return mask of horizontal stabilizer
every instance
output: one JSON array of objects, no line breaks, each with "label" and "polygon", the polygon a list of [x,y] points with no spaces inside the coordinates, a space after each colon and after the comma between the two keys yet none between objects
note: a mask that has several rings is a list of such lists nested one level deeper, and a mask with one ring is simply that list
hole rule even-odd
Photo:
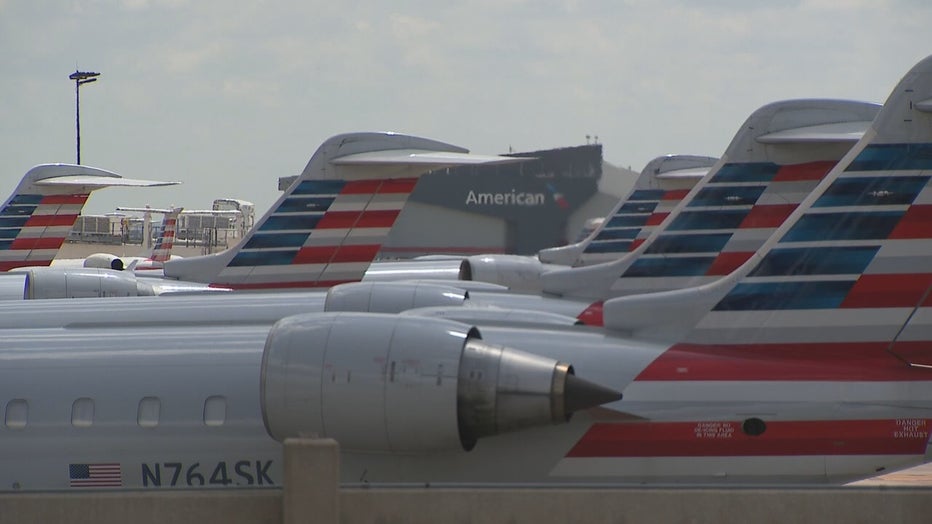
[{"label": "horizontal stabilizer", "polygon": [[179,212],[182,210],[179,208],[172,209],[164,208],[157,208],[135,207],[123,207],[121,206],[116,208],[117,211],[135,212],[144,213],[148,212],[151,213],[162,214],[166,214],[173,213],[177,211]]},{"label": "horizontal stabilizer", "polygon": [[679,169],[660,173],[653,176],[653,178],[663,180],[700,178],[706,175],[712,166],[704,166],[702,167],[684,169]]},{"label": "horizontal stabilizer", "polygon": [[825,124],[787,129],[763,135],[756,138],[757,142],[765,144],[795,144],[818,143],[855,143],[861,138],[870,125],[871,121],[850,121],[829,124]]},{"label": "horizontal stabilizer", "polygon": [[35,181],[34,184],[42,186],[59,186],[63,187],[74,186],[95,187],[99,188],[120,186],[127,187],[155,187],[175,185],[181,184],[178,182],[170,182],[132,179],[115,176],[99,176],[84,174],[78,175],[70,175],[58,176]]},{"label": "horizontal stabilizer", "polygon": [[222,210],[200,209],[193,209],[189,210],[185,210],[184,213],[187,215],[201,215],[224,216],[235,216],[243,214],[238,210]]},{"label": "horizontal stabilizer", "polygon": [[503,164],[527,161],[533,159],[528,157],[515,157],[491,155],[480,155],[465,153],[419,150],[384,150],[352,154],[332,159],[330,163],[338,165],[375,166],[381,165],[390,166],[408,165],[413,166],[434,166],[438,168],[465,165],[494,164]]}]

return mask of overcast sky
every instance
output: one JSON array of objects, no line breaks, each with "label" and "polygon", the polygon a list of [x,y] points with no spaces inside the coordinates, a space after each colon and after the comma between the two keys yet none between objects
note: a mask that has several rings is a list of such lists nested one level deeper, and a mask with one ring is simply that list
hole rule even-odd
[{"label": "overcast sky", "polygon": [[178,188],[98,191],[89,201],[85,213],[111,212],[116,205],[205,208],[218,196],[252,200],[261,214],[277,198],[277,177],[298,174],[321,141],[342,132],[384,130],[420,135],[457,144],[479,153],[522,151],[583,144],[587,135],[598,135],[607,162],[639,170],[654,156],[671,153],[719,156],[745,118],[755,109],[774,100],[807,97],[847,98],[882,102],[908,68],[932,52],[932,3],[925,0],[712,0],[565,0],[353,1],[129,0],[0,0],[0,191],[4,199],[29,167],[44,162],[75,162],[74,83],[67,76],[76,69],[102,72],[99,81],[81,88],[82,161],[129,177],[183,181]]}]

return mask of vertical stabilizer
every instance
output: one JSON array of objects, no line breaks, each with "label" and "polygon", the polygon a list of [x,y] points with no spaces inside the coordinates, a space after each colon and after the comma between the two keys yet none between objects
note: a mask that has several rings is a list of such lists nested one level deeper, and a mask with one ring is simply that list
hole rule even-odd
[{"label": "vertical stabilizer", "polygon": [[163,219],[160,232],[152,251],[149,260],[156,262],[162,263],[170,259],[176,234],[177,219],[183,208],[176,207],[166,211],[163,215]]}]

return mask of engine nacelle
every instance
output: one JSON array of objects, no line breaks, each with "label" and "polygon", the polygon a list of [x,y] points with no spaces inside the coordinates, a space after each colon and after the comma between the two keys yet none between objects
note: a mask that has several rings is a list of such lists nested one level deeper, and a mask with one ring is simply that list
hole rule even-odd
[{"label": "engine nacelle", "polygon": [[461,280],[472,280],[503,285],[514,291],[520,291],[535,292],[541,289],[540,278],[546,267],[538,260],[527,256],[507,255],[477,255],[468,257],[461,263],[460,276]]},{"label": "engine nacelle", "polygon": [[619,399],[618,393],[574,377],[570,365],[545,357],[482,342],[477,329],[460,323],[437,319],[358,313],[302,314],[281,320],[270,331],[262,359],[260,397],[264,422],[269,435],[278,440],[303,436],[334,437],[344,449],[367,452],[411,454],[472,448],[478,439],[523,428],[565,422],[572,411]]},{"label": "engine nacelle", "polygon": [[354,312],[397,313],[413,308],[443,306],[462,306],[466,301],[469,293],[458,288],[425,282],[396,282],[357,282],[337,285],[328,290],[324,310],[330,312]]},{"label": "engine nacelle", "polygon": [[139,281],[133,274],[108,269],[92,268],[31,267],[12,270],[25,275],[23,298],[30,299],[109,297],[155,295],[152,285]]},{"label": "engine nacelle", "polygon": [[85,258],[83,263],[83,267],[88,268],[93,268],[112,269],[117,271],[121,271],[125,269],[125,264],[122,259],[114,255],[107,253],[94,253]]}]

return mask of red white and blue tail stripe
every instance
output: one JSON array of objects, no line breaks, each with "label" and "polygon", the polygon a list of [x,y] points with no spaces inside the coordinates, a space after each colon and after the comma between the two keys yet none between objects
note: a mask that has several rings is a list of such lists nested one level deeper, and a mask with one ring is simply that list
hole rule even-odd
[{"label": "red white and blue tail stripe", "polygon": [[31,194],[16,194],[7,201],[0,210],[0,271],[6,271],[16,267],[39,266],[48,266],[55,257],[70,232],[87,199],[88,194],[59,194],[53,195]]},{"label": "red white and blue tail stripe", "polygon": [[669,155],[656,158],[647,164],[628,199],[617,207],[604,226],[586,247],[575,265],[579,266],[588,265],[616,259],[640,246],[667,217],[717,162],[717,158],[686,155]]},{"label": "red white and blue tail stripe", "polygon": [[159,236],[157,238],[151,254],[149,258],[150,261],[161,263],[170,259],[176,235],[177,220],[179,215],[183,208],[178,207],[168,210],[164,213]]},{"label": "red white and blue tail stripe", "polygon": [[326,181],[307,180],[299,182],[293,190],[259,226],[217,278],[219,285],[240,289],[329,287],[341,283],[360,280],[371,262],[375,258],[416,183],[416,178],[349,181],[334,180]]}]

